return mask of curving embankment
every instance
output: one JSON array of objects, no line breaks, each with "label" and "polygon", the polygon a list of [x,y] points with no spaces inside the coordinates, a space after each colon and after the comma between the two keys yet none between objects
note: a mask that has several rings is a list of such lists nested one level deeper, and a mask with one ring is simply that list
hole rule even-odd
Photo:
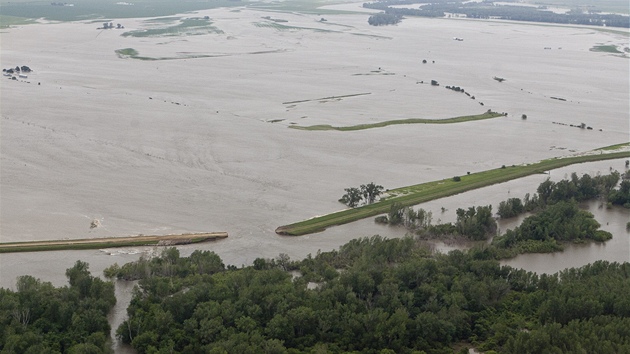
[{"label": "curving embankment", "polygon": [[166,246],[196,243],[226,238],[228,237],[227,232],[212,232],[208,233],[189,233],[173,235],[161,235],[120,237],[96,238],[86,239],[56,240],[24,242],[0,243],[0,253],[19,252],[29,252],[59,250],[69,250],[92,249],[153,245],[160,246]]},{"label": "curving embankment", "polygon": [[[298,236],[322,231],[331,226],[344,224],[389,212],[392,204],[396,202],[404,206],[410,206],[479,188],[555,169],[573,164],[623,158],[630,158],[630,150],[620,151],[610,150],[611,146],[593,151],[592,154],[551,159],[527,165],[506,167],[460,176],[461,180],[456,183],[452,178],[395,189],[387,192],[389,196],[375,203],[351,209],[347,209],[288,225],[277,227],[276,233],[282,235]],[[627,148],[630,143],[614,146]]]},{"label": "curving embankment", "polygon": [[390,125],[411,124],[446,124],[459,123],[471,121],[490,119],[504,116],[503,114],[489,111],[482,114],[441,119],[426,119],[416,118],[393,120],[369,124],[364,124],[349,126],[336,127],[329,125],[320,125],[306,126],[290,125],[289,128],[302,130],[319,131],[327,130],[348,131],[362,130],[376,128],[385,127]]}]

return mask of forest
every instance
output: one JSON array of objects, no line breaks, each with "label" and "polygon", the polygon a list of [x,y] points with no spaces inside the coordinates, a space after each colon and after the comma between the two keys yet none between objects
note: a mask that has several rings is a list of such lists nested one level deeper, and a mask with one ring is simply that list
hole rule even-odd
[{"label": "forest", "polygon": [[574,175],[560,182],[544,181],[532,197],[508,199],[501,208],[507,216],[532,211],[519,227],[493,239],[490,244],[444,254],[431,252],[423,241],[423,232],[444,230],[474,239],[488,239],[497,231],[491,205],[458,209],[456,223],[432,226],[430,212],[401,207],[386,217],[418,231],[398,240],[374,236],[352,240],[338,249],[293,261],[284,253],[272,259],[257,258],[250,266],[226,265],[215,252],[198,250],[183,258],[177,248],[165,248],[160,255],[105,269],[105,281],[90,275],[88,263],[79,261],[65,272],[70,285],[58,288],[29,276],[19,277],[15,291],[0,288],[0,353],[111,353],[107,315],[115,303],[113,279],[138,280],[125,320],[115,331],[116,337],[142,353],[467,353],[469,347],[487,353],[629,353],[630,345],[630,263],[599,262],[549,275],[535,273],[500,265],[498,259],[518,253],[556,251],[566,242],[604,241],[612,236],[600,230],[592,215],[578,207],[578,201],[600,197],[607,207],[630,204],[629,172],[622,175],[614,171],[602,176]]},{"label": "forest", "polygon": [[[129,318],[117,329],[117,335],[142,353],[348,353],[465,353],[470,346],[489,353],[621,353],[630,351],[630,265],[600,261],[578,269],[571,269],[552,275],[539,275],[501,265],[484,249],[451,252],[447,255],[433,254],[414,238],[388,239],[376,236],[352,241],[335,251],[319,253],[299,261],[291,261],[285,254],[273,259],[257,259],[252,266],[240,268],[208,268],[200,265],[208,262],[216,265],[217,256],[211,252],[181,259],[176,249],[167,249],[161,257],[141,261],[144,271],[138,273],[141,280],[128,310]],[[127,273],[120,271],[116,276],[129,277]]]},{"label": "forest", "polygon": [[77,261],[74,266],[65,272],[70,286],[56,288],[50,283],[41,281],[31,276],[20,276],[16,284],[16,291],[0,288],[0,353],[30,353],[34,354],[51,353],[111,353],[110,328],[107,316],[116,302],[113,283],[90,275],[88,263]]},{"label": "forest", "polygon": [[[616,14],[602,13],[594,11],[585,12],[573,10],[566,13],[555,13],[542,6],[537,7],[525,6],[498,5],[491,2],[436,0],[383,0],[362,4],[366,8],[381,10],[390,15],[403,16],[444,17],[448,14],[463,15],[468,18],[493,19],[569,24],[630,28],[630,17]],[[391,7],[395,5],[413,5],[417,8],[403,8]],[[416,4],[423,4],[419,8]]]}]

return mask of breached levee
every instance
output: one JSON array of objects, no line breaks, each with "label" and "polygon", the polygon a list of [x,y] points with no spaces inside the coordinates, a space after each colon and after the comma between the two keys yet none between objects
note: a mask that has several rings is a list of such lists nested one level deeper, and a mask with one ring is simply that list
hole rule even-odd
[{"label": "breached levee", "polygon": [[0,253],[19,252],[33,252],[42,251],[65,250],[92,249],[121,247],[142,246],[168,246],[197,243],[226,238],[228,237],[227,232],[209,232],[205,233],[192,233],[161,235],[118,237],[97,238],[83,239],[57,240],[22,242],[0,243]]}]

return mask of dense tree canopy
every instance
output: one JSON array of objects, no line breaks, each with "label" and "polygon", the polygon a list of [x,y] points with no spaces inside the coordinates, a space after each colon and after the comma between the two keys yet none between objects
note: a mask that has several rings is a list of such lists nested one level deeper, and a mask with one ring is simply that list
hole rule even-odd
[{"label": "dense tree canopy", "polygon": [[77,261],[75,266],[66,271],[70,286],[55,288],[49,283],[41,281],[30,276],[22,276],[18,278],[15,291],[0,288],[0,353],[110,353],[110,326],[108,322],[107,315],[116,302],[113,283],[91,276],[86,262]]},{"label": "dense tree canopy", "polygon": [[[308,353],[312,352],[419,353],[452,353],[454,346],[474,346],[482,350],[494,350],[500,353],[585,352],[617,353],[630,351],[630,264],[600,262],[578,269],[572,269],[553,275],[540,275],[499,265],[487,249],[474,249],[468,252],[454,251],[447,255],[432,255],[413,237],[389,240],[376,236],[352,241],[337,250],[310,256],[301,261],[291,261],[285,256],[270,260],[258,259],[252,267],[222,270],[212,274],[191,273],[171,276],[149,275],[141,281],[129,308],[129,318],[118,330],[118,335],[141,353],[173,352],[188,353]],[[186,258],[179,258],[174,265],[190,264]]]}]

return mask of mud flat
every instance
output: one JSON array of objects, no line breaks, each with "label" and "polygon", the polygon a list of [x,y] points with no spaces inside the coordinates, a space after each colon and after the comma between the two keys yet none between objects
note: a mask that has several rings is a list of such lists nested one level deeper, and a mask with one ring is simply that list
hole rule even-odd
[{"label": "mud flat", "polygon": [[169,246],[196,243],[226,238],[229,236],[226,232],[211,232],[209,233],[190,233],[175,235],[161,235],[141,236],[117,237],[65,240],[57,240],[30,242],[22,242],[0,243],[0,253],[17,252],[28,252],[58,250],[90,249],[153,245],[160,246]]}]

